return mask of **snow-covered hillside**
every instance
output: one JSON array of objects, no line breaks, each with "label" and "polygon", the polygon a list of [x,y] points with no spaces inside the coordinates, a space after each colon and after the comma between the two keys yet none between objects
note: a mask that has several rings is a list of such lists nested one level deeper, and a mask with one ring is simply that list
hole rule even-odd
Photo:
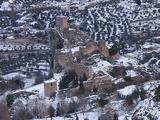
[{"label": "snow-covered hillside", "polygon": [[[120,43],[125,45],[125,49],[127,47],[126,42],[135,49],[136,46],[133,45],[139,41],[137,40],[133,41],[132,34],[134,33],[141,32],[145,32],[157,30],[159,29],[159,21],[158,19],[160,15],[160,9],[156,7],[154,7],[154,4],[144,3],[143,2],[141,6],[139,6],[133,1],[135,0],[114,1],[107,1],[109,0],[88,6],[83,10],[79,10],[68,12],[61,10],[57,11],[53,9],[42,11],[44,10],[39,10],[32,12],[26,12],[28,11],[18,13],[16,18],[8,19],[8,17],[2,17],[1,22],[1,27],[3,28],[5,27],[14,25],[15,27],[18,26],[25,24],[29,25],[30,29],[29,33],[35,34],[35,31],[44,30],[51,26],[54,26],[55,22],[55,16],[60,14],[67,15],[70,20],[75,20],[76,24],[80,26],[81,29],[88,32],[93,39],[97,40],[101,39],[106,40],[110,42],[116,41],[120,41]],[[32,5],[33,0],[24,2],[23,4],[30,5]],[[34,1],[34,3],[40,2],[41,4],[41,1]],[[32,2],[30,3],[27,2]],[[127,36],[125,37],[122,36]]]}]

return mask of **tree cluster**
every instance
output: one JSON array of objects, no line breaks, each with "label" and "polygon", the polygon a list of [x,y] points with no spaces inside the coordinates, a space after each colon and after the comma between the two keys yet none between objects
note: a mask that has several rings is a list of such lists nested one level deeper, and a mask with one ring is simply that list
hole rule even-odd
[{"label": "tree cluster", "polygon": [[85,74],[82,76],[78,76],[76,72],[73,70],[71,71],[69,71],[65,73],[61,80],[59,84],[59,88],[61,89],[65,89],[69,87],[73,88],[78,87],[78,84],[80,88],[83,88],[83,81],[86,81],[87,79],[86,75]]}]

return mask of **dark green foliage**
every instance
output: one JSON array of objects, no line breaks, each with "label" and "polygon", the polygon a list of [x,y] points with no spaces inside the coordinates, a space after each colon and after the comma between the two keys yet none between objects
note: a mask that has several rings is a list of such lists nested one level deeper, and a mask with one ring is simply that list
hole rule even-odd
[{"label": "dark green foliage", "polygon": [[119,49],[117,45],[113,45],[109,50],[110,57],[111,56],[112,56],[118,53]]},{"label": "dark green foliage", "polygon": [[22,80],[18,79],[15,80],[15,81],[17,85],[18,85],[20,89],[23,89],[25,84]]},{"label": "dark green foliage", "polygon": [[42,83],[44,81],[44,77],[41,71],[39,69],[36,74],[35,85]]},{"label": "dark green foliage", "polygon": [[108,104],[109,101],[104,99],[101,99],[101,98],[97,100],[99,107],[103,107],[107,104]]},{"label": "dark green foliage", "polygon": [[58,42],[57,40],[57,49],[62,49],[63,47],[63,45],[64,41],[61,37]]},{"label": "dark green foliage", "polygon": [[135,1],[137,5],[141,5],[141,0],[133,0]]},{"label": "dark green foliage", "polygon": [[73,87],[74,88],[78,86],[78,77],[76,75],[74,80],[73,78],[72,88]]},{"label": "dark green foliage", "polygon": [[66,113],[74,113],[78,111],[78,104],[74,101],[73,101],[70,103],[69,104],[68,112]]},{"label": "dark green foliage", "polygon": [[113,120],[118,120],[118,114],[115,113],[113,117]]},{"label": "dark green foliage", "polygon": [[157,101],[160,101],[160,85],[156,88],[155,93],[155,97]]},{"label": "dark green foliage", "polygon": [[139,90],[135,90],[133,94],[130,96],[135,99],[139,97],[140,93],[140,91]]},{"label": "dark green foliage", "polygon": [[76,115],[76,120],[79,120],[79,118],[77,114]]},{"label": "dark green foliage", "polygon": [[84,120],[90,120],[88,118],[84,118]]},{"label": "dark green foliage", "polygon": [[139,93],[139,95],[142,101],[143,100],[146,98],[146,93],[142,87]]},{"label": "dark green foliage", "polygon": [[133,80],[130,76],[126,76],[125,78],[124,76],[124,80],[127,82],[133,82]]},{"label": "dark green foliage", "polygon": [[65,73],[61,80],[59,84],[59,88],[62,89],[68,88],[69,86],[69,82],[70,84],[73,80],[73,87],[77,87],[78,85],[78,77],[75,71],[70,71],[66,73]]},{"label": "dark green foliage", "polygon": [[11,79],[13,80],[11,81],[12,83],[11,87],[13,91],[14,90],[19,89],[23,89],[25,84],[23,81],[23,78],[22,78],[18,76]]},{"label": "dark green foliage", "polygon": [[84,85],[83,84],[84,81],[87,81],[87,77],[86,74],[83,74],[83,76],[80,76],[79,79],[79,85],[80,89],[82,89]]},{"label": "dark green foliage", "polygon": [[58,103],[56,111],[56,116],[59,116],[64,115],[64,112],[59,103]]},{"label": "dark green foliage", "polygon": [[129,106],[132,105],[133,105],[133,98],[131,96],[127,96],[126,101],[126,102]]},{"label": "dark green foliage", "polygon": [[7,38],[6,34],[5,36],[4,34],[2,37],[3,40]]},{"label": "dark green foliage", "polygon": [[8,94],[6,98],[8,108],[9,106],[10,108],[13,103],[14,101],[14,96],[12,94]]},{"label": "dark green foliage", "polygon": [[93,88],[93,92],[95,92],[95,94],[98,90],[98,88],[94,86]]},{"label": "dark green foliage", "polygon": [[33,115],[28,109],[21,107],[23,108],[21,108],[15,112],[12,119],[15,120],[29,120],[33,119],[34,116]]},{"label": "dark green foliage", "polygon": [[113,115],[112,114],[108,112],[109,113],[101,114],[98,118],[98,120],[112,120],[113,119]]},{"label": "dark green foliage", "polygon": [[148,116],[146,116],[150,119],[148,120],[158,120],[154,118],[152,114],[151,116],[150,112]]},{"label": "dark green foliage", "polygon": [[83,81],[87,81],[87,77],[86,74],[83,74]]},{"label": "dark green foliage", "polygon": [[79,80],[80,84],[79,85],[80,89],[82,89],[84,85],[83,84],[83,77],[80,76]]},{"label": "dark green foliage", "polygon": [[126,75],[126,68],[122,66],[114,66],[111,72],[110,73],[111,76],[116,77],[122,76],[122,77]]},{"label": "dark green foliage", "polygon": [[55,109],[51,106],[49,106],[48,110],[50,118],[52,119],[52,117],[55,117]]}]

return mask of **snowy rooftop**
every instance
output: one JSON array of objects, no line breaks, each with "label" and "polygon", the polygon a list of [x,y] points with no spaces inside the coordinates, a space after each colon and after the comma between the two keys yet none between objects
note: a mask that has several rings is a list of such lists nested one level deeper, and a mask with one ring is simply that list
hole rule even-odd
[{"label": "snowy rooftop", "polygon": [[128,86],[122,89],[118,90],[117,90],[121,95],[125,96],[129,96],[130,95],[137,89],[135,85],[131,85],[129,86]]},{"label": "snowy rooftop", "polygon": [[43,82],[45,83],[52,83],[58,81],[55,79],[51,79],[49,80]]}]

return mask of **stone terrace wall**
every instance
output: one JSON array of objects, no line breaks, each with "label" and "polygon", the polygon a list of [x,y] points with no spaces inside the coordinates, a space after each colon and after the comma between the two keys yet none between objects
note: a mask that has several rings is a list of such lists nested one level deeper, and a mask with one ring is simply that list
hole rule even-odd
[{"label": "stone terrace wall", "polygon": [[87,77],[88,78],[92,77],[92,68],[90,66],[86,66],[81,64],[69,62],[66,64],[65,71],[74,70],[75,70],[75,71],[79,76],[83,76],[85,74]]},{"label": "stone terrace wall", "polygon": [[104,91],[110,91],[114,88],[113,87],[112,81],[107,77],[109,76],[103,75],[105,76],[101,76],[94,78],[89,79],[88,81],[84,83],[84,86],[86,90],[91,91],[92,91],[94,87],[98,89],[98,91],[101,91],[99,92]]}]

